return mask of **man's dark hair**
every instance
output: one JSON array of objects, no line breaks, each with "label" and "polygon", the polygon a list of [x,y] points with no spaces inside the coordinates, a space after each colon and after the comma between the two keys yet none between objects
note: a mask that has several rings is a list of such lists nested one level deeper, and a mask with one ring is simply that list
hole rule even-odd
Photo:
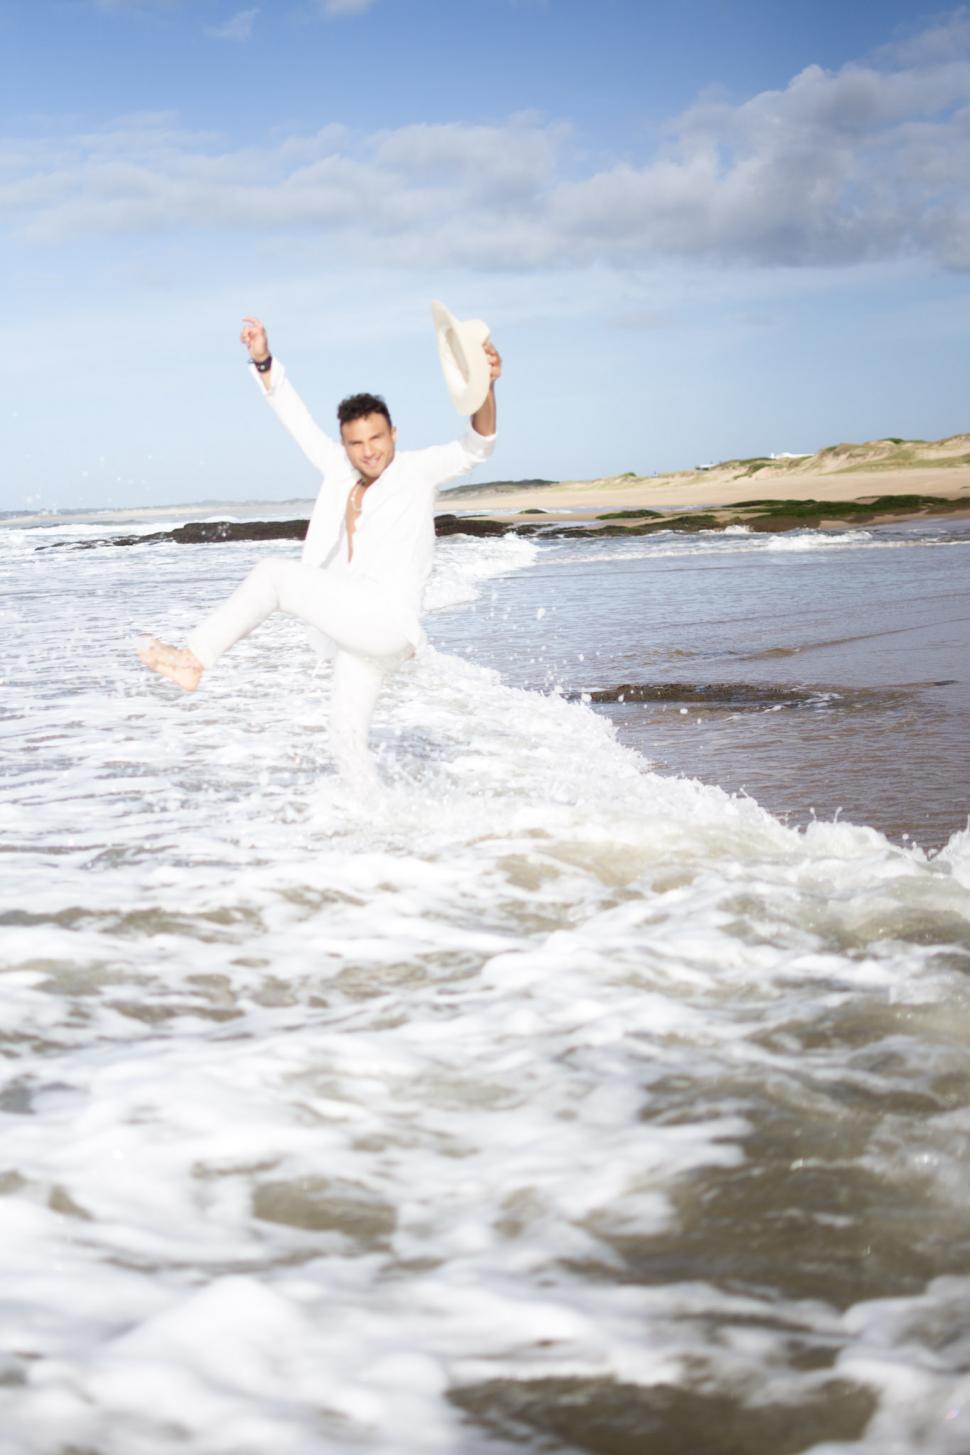
[{"label": "man's dark hair", "polygon": [[340,402],[337,409],[337,418],[341,427],[346,424],[373,414],[380,414],[387,420],[389,427],[392,422],[388,408],[383,397],[368,393],[359,393],[347,397]]}]

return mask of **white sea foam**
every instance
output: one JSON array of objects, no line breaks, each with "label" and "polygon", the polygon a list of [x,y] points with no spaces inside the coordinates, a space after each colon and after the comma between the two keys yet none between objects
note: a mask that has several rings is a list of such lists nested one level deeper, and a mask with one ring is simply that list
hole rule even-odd
[{"label": "white sea foam", "polygon": [[[593,539],[563,543],[559,548],[563,564],[611,560],[624,561],[657,558],[686,558],[720,555],[817,552],[845,550],[876,551],[954,548],[962,551],[970,548],[970,539],[875,536],[864,530],[829,532],[812,530],[778,533],[754,533],[746,527],[729,527],[723,530],[709,530],[685,535],[679,532],[658,532],[654,535],[627,540],[617,537],[599,544]],[[551,543],[546,548],[550,559],[555,559],[558,547]]]},{"label": "white sea foam", "polygon": [[[832,550],[846,547],[857,548],[873,544],[872,534],[864,530],[854,530],[843,532],[821,532],[812,530],[787,532],[777,535],[769,535],[765,546],[767,550],[781,551]],[[881,548],[897,546],[902,543],[879,540],[876,544]]]},{"label": "white sea foam", "polygon": [[[8,1052],[1,1095],[4,1435],[19,1455],[90,1449],[106,1455],[487,1451],[522,1447],[461,1411],[454,1392],[614,1389],[617,1412],[638,1392],[699,1389],[737,1406],[822,1409],[837,1379],[875,1414],[847,1433],[829,1426],[824,1451],[962,1451],[968,1440],[962,1350],[937,1332],[958,1323],[970,1280],[919,1271],[963,1232],[965,1109],[952,1089],[966,1069],[970,838],[958,834],[938,857],[894,846],[872,829],[833,823],[791,831],[748,799],[650,772],[587,707],[508,687],[495,672],[432,650],[394,678],[375,724],[383,785],[363,795],[333,778],[325,744],[326,684],[292,623],[275,621],[237,648],[189,699],[146,677],[130,651],[129,627],[183,627],[265,547],[54,553],[20,563],[14,625],[16,697],[3,726],[15,765],[0,787],[6,867],[1,1026]],[[471,599],[491,576],[529,564],[536,547],[506,539],[444,543],[432,593],[439,610]],[[826,1248],[814,1274],[805,1249]]]},{"label": "white sea foam", "polygon": [[434,573],[426,595],[426,609],[432,611],[467,603],[475,599],[484,580],[508,572],[524,569],[536,561],[540,548],[529,540],[512,536],[476,538],[473,549],[469,551],[470,537],[449,538],[440,543],[436,552]]}]

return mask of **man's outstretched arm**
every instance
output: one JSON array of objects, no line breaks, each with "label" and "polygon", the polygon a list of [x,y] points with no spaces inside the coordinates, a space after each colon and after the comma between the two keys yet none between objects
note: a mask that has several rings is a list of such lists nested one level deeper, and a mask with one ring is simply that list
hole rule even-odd
[{"label": "man's outstretched arm", "polygon": [[495,394],[495,384],[502,372],[502,362],[498,351],[489,340],[482,346],[489,360],[490,372],[490,385],[488,394],[484,402],[471,418],[470,423],[476,434],[487,437],[496,434],[497,410]]},{"label": "man's outstretched arm", "polygon": [[486,461],[492,455],[496,441],[496,418],[495,384],[502,371],[502,361],[497,349],[488,341],[483,346],[487,356],[490,370],[490,387],[486,399],[469,420],[470,428],[463,437],[445,445],[435,446],[420,452],[424,465],[426,482],[435,489],[464,476]]},{"label": "man's outstretched arm", "polygon": [[[259,319],[246,316],[240,338],[249,352],[252,365],[251,370],[259,380],[267,403],[306,456],[324,476],[348,468],[343,448],[320,428],[288,380],[285,369],[279,361],[271,358],[266,331]],[[259,367],[268,361],[271,367],[264,370]]]}]

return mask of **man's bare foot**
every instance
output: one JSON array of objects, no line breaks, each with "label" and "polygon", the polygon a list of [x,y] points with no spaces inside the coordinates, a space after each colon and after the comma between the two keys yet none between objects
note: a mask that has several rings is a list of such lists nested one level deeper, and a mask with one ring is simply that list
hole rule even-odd
[{"label": "man's bare foot", "polygon": [[154,639],[137,648],[137,654],[144,664],[156,672],[172,681],[186,692],[195,692],[205,668],[188,648],[179,648]]}]

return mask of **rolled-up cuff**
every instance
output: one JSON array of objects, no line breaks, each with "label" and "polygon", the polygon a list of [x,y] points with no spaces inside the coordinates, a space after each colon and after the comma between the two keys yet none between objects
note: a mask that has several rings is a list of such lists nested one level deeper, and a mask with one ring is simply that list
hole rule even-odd
[{"label": "rolled-up cuff", "polygon": [[467,454],[477,463],[481,463],[487,460],[494,451],[497,438],[497,434],[481,435],[471,426],[461,442]]},{"label": "rolled-up cuff", "polygon": [[185,645],[193,654],[206,670],[210,669],[218,659],[220,654],[207,645],[204,628],[200,626],[192,631],[186,639]]}]

